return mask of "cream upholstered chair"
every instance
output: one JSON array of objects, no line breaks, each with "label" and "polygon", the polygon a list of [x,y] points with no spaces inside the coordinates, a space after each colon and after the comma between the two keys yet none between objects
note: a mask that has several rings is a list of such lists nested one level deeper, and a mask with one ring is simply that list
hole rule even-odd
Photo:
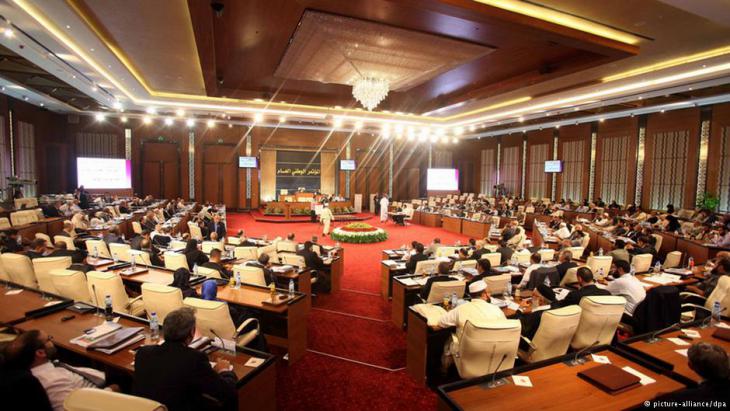
[{"label": "cream upholstered chair", "polygon": [[662,267],[663,269],[679,267],[681,263],[682,255],[681,251],[673,251],[668,253],[665,259],[664,263]]},{"label": "cream upholstered chair", "polygon": [[49,272],[51,281],[56,290],[58,295],[77,301],[91,304],[93,303],[91,299],[85,274],[80,271],[64,269],[54,269]]},{"label": "cream upholstered chair", "polygon": [[541,261],[544,262],[548,262],[553,260],[555,255],[555,251],[556,250],[547,248],[545,249],[540,249],[536,252],[541,256]]},{"label": "cream upholstered chair", "polygon": [[[215,340],[217,335],[235,341],[237,346],[242,347],[248,344],[257,336],[260,331],[260,326],[258,322],[255,318],[250,318],[246,320],[236,329],[232,320],[226,303],[219,301],[211,301],[189,297],[183,300],[183,305],[195,309],[196,326],[201,334]],[[256,324],[256,328],[241,335],[242,330],[250,323]]]},{"label": "cream upholstered chair", "polygon": [[579,266],[570,268],[567,270],[565,275],[562,279],[560,283],[561,288],[562,287],[566,285],[576,284],[578,283],[577,270],[582,267],[590,268],[584,265],[583,266]]},{"label": "cream upholstered chair", "polygon": [[490,264],[492,267],[496,267],[501,265],[501,255],[502,254],[493,252],[494,253],[490,253],[482,254],[482,255],[480,259],[485,259],[489,260]]},{"label": "cream upholstered chair", "polygon": [[8,218],[7,217],[4,217],[0,218],[0,230],[4,230],[12,228],[11,224]]},{"label": "cream upholstered chair", "polygon": [[488,276],[483,278],[483,279],[487,285],[487,290],[490,295],[501,295],[508,287],[508,285],[511,281],[511,274],[507,273],[494,276]]},{"label": "cream upholstered chair", "polygon": [[576,247],[567,247],[563,250],[566,251],[570,251],[573,259],[578,259],[582,258],[583,252],[584,254],[585,247],[579,246]]},{"label": "cream upholstered chair", "polygon": [[71,257],[46,257],[42,258],[31,259],[39,289],[45,292],[57,294],[58,292],[53,283],[50,276],[50,271],[58,269],[65,269],[71,266],[72,262]]},{"label": "cream upholstered chair", "polygon": [[131,410],[138,411],[166,411],[167,409],[164,405],[158,402],[144,398],[110,391],[92,388],[83,388],[72,391],[66,398],[63,405],[66,411],[127,411]]},{"label": "cream upholstered chair", "polygon": [[130,263],[133,259],[135,264],[141,264],[147,266],[152,266],[152,264],[149,252],[145,251],[137,250],[129,250],[130,258]]},{"label": "cream upholstered chair", "polygon": [[144,304],[144,308],[149,318],[152,313],[156,313],[160,324],[164,323],[165,317],[171,312],[183,306],[183,298],[181,290],[178,288],[160,284],[152,283],[143,283],[141,286],[141,294]]},{"label": "cream upholstered chair", "polygon": [[47,247],[51,247],[54,245],[53,244],[50,237],[47,234],[38,232],[40,233],[38,233],[35,234],[35,238],[37,239],[41,239],[45,240],[46,244]]},{"label": "cream upholstered chair", "polygon": [[493,244],[486,244],[482,247],[488,250],[493,253],[493,252],[497,252],[498,246]]},{"label": "cream upholstered chair", "polygon": [[38,207],[38,202],[37,198],[33,197],[26,197],[22,198],[16,198],[14,201],[15,208],[18,209],[27,208]]},{"label": "cream upholstered chair", "polygon": [[38,221],[38,217],[35,211],[31,210],[24,210],[22,211],[18,211],[10,213],[10,220],[13,226],[20,226],[30,224]]},{"label": "cream upholstered chair", "polygon": [[689,220],[690,219],[694,216],[695,212],[694,210],[688,209],[681,209],[677,211],[677,217],[681,219]]},{"label": "cream upholstered chair", "polygon": [[179,268],[185,268],[190,270],[185,254],[173,252],[164,252],[164,263],[166,268],[173,271]]},{"label": "cream upholstered chair", "polygon": [[577,304],[547,311],[542,314],[540,324],[532,340],[521,337],[528,342],[529,348],[527,351],[520,351],[519,356],[524,361],[530,363],[564,355],[567,351],[580,322],[582,309]]},{"label": "cream upholstered chair", "polygon": [[[613,256],[589,256],[585,264],[590,268],[594,275],[594,278],[598,279],[606,277],[610,272]],[[602,270],[603,275],[600,274]]]},{"label": "cream upholstered chair", "polygon": [[276,245],[272,244],[270,245],[269,245],[257,248],[257,258],[264,254],[270,255],[269,256],[271,260],[272,261],[279,261],[279,257],[277,252],[276,249]]},{"label": "cream upholstered chair", "polygon": [[524,250],[522,251],[513,253],[512,259],[518,263],[523,264],[529,264],[530,262],[531,255],[528,250]]},{"label": "cream upholstered chair", "polygon": [[457,261],[454,263],[453,270],[456,271],[463,269],[471,268],[472,269],[476,269],[477,260],[463,260],[461,261]]},{"label": "cream upholstered chair", "polygon": [[448,257],[457,254],[459,247],[441,246],[435,251],[435,257]]},{"label": "cream upholstered chair", "polygon": [[508,245],[518,247],[522,247],[523,244],[526,239],[526,234],[524,228],[518,225],[517,229],[517,233],[507,241]]},{"label": "cream upholstered chair", "polygon": [[114,311],[139,316],[144,312],[144,304],[141,300],[141,296],[130,299],[125,290],[121,277],[117,273],[92,271],[87,274],[87,281],[89,293],[92,298],[92,303],[103,308],[105,303],[105,298],[108,294],[112,299],[112,306]]},{"label": "cream upholstered chair", "polygon": [[443,301],[444,294],[445,295],[451,296],[454,292],[458,298],[462,298],[464,296],[466,288],[466,281],[441,281],[437,282],[433,282],[429,294],[425,303],[439,303]]},{"label": "cream upholstered chair", "polygon": [[193,223],[188,223],[188,225],[190,233],[190,238],[193,239],[200,241],[203,241],[203,238],[202,231],[198,225]]},{"label": "cream upholstered chair", "polygon": [[239,237],[232,236],[228,236],[226,239],[226,243],[230,245],[240,245],[241,242]]},{"label": "cream upholstered chair", "polygon": [[[691,303],[682,304],[683,317],[686,311],[695,311],[700,310],[709,314],[711,313],[715,302],[719,302],[721,309],[725,313],[722,315],[727,315],[727,312],[730,311],[730,276],[726,275],[719,278],[716,286],[711,294],[707,297],[703,297],[693,293],[687,292],[679,293],[683,297],[692,296],[694,299],[705,300],[703,305],[699,305]],[[691,316],[695,317],[696,315]]]},{"label": "cream upholstered chair", "polygon": [[585,248],[587,248],[590,242],[590,236],[585,234],[581,240],[581,244],[580,247],[582,247],[585,251]]},{"label": "cream upholstered chair", "polygon": [[656,240],[655,249],[658,252],[661,248],[661,244],[662,246],[663,239],[662,235],[658,234],[651,234]]},{"label": "cream upholstered chair", "polygon": [[76,247],[72,238],[65,236],[57,235],[53,237],[54,241],[54,244],[58,242],[62,242],[66,244],[67,251],[68,250],[72,250],[72,251],[76,250]]},{"label": "cream upholstered chair", "polygon": [[301,268],[306,267],[306,263],[304,257],[296,254],[286,253],[279,254],[283,264],[286,264]]},{"label": "cream upholstered chair", "polygon": [[100,258],[105,258],[110,259],[112,258],[106,243],[102,240],[90,240],[92,239],[86,241],[86,246],[89,256],[94,256],[97,251]]},{"label": "cream upholstered chair", "polygon": [[279,252],[285,252],[296,253],[298,250],[298,245],[296,242],[292,241],[284,240],[286,241],[280,241],[276,243],[276,251]]},{"label": "cream upholstered chair", "polygon": [[0,280],[7,281],[11,281],[11,279],[5,269],[4,265],[2,261],[2,258],[0,258]]},{"label": "cream upholstered chair", "polygon": [[234,274],[237,273],[239,274],[242,283],[251,284],[261,286],[267,286],[266,281],[263,270],[259,267],[255,267],[242,265],[235,265],[233,268]]},{"label": "cream upholstered chair", "polygon": [[498,216],[492,216],[489,221],[490,221],[490,224],[494,227],[499,227],[500,223],[500,217]]},{"label": "cream upholstered chair", "polygon": [[38,286],[31,260],[25,255],[13,253],[3,253],[0,257],[6,272],[11,282],[27,287],[37,289]]},{"label": "cream upholstered chair", "polygon": [[131,247],[129,244],[113,243],[109,243],[109,250],[112,257],[114,259],[125,262],[131,262],[131,257],[130,253]]},{"label": "cream upholstered chair", "polygon": [[463,328],[463,332],[458,336],[452,335],[452,342],[457,349],[454,355],[454,361],[460,377],[464,379],[477,377],[512,368],[517,354],[520,337],[521,325],[519,320],[497,320],[482,324],[477,324],[467,321]]},{"label": "cream upholstered chair", "polygon": [[218,270],[211,268],[206,267],[198,266],[198,274],[204,276],[208,278],[222,278],[220,273]]},{"label": "cream upholstered chair", "polygon": [[651,265],[653,257],[652,254],[647,253],[645,254],[638,254],[633,256],[631,262],[634,266],[636,273],[643,273],[647,272],[651,269]]},{"label": "cream upholstered chair", "polygon": [[172,250],[184,250],[187,244],[185,241],[177,240],[173,240],[170,242],[169,249]]},{"label": "cream upholstered chair", "polygon": [[258,258],[257,251],[257,247],[234,247],[234,256],[236,259],[255,260]]},{"label": "cream upholstered chair", "polygon": [[609,344],[612,340],[623,313],[626,302],[626,298],[619,296],[588,296],[582,298],[579,305],[582,310],[579,324],[571,343],[571,347],[576,350],[582,349],[594,344],[599,345]]},{"label": "cream upholstered chair", "polygon": [[222,251],[225,251],[225,247],[223,242],[215,241],[203,241],[201,247],[202,252],[209,254],[214,249],[218,249]]},{"label": "cream upholstered chair", "polygon": [[433,273],[437,272],[438,264],[441,263],[437,260],[424,260],[416,263],[415,269],[414,270],[414,274],[422,274]]},{"label": "cream upholstered chair", "polygon": [[412,221],[414,213],[414,208],[411,206],[407,206],[404,210],[405,215],[404,219],[404,223],[407,223],[408,221]]}]

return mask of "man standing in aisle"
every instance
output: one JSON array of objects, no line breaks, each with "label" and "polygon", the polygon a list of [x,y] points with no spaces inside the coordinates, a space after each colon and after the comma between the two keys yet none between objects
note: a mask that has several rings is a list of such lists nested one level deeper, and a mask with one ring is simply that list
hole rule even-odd
[{"label": "man standing in aisle", "polygon": [[388,213],[389,203],[388,196],[384,193],[380,201],[380,222],[383,223],[387,221],[388,217]]},{"label": "man standing in aisle", "polygon": [[324,203],[320,215],[320,221],[324,224],[323,231],[323,236],[329,235],[331,222],[334,220],[334,216],[326,203]]}]

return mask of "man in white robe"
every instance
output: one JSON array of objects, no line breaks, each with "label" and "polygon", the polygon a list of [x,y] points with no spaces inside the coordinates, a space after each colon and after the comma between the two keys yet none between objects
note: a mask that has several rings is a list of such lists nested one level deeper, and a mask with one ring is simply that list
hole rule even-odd
[{"label": "man in white robe", "polygon": [[383,196],[380,201],[380,222],[383,223],[387,221],[388,217],[388,213],[389,201],[387,195],[383,195]]},{"label": "man in white robe", "polygon": [[323,231],[323,236],[329,235],[331,221],[333,221],[334,217],[332,213],[327,204],[324,204],[320,214],[320,221],[324,224]]}]

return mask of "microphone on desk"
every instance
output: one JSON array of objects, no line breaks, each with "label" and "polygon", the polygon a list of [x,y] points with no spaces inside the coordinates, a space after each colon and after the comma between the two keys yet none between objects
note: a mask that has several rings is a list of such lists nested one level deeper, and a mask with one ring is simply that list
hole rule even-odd
[{"label": "microphone on desk", "polygon": [[497,373],[498,373],[500,368],[507,356],[506,352],[501,359],[493,374],[492,375],[492,380],[487,384],[487,388],[495,388],[506,384],[506,379],[502,378],[498,380],[496,378]]},{"label": "microphone on desk", "polygon": [[576,353],[571,361],[565,363],[570,366],[572,366],[581,365],[585,363],[585,359],[579,357],[583,354],[592,348],[598,345],[601,341],[597,340],[590,345],[576,352]]},{"label": "microphone on desk", "polygon": [[681,322],[677,322],[665,328],[656,331],[652,333],[650,337],[646,342],[652,344],[657,342],[661,340],[662,339],[658,337],[658,335],[681,327]]},{"label": "microphone on desk", "polygon": [[[221,338],[212,328],[208,330],[221,342],[221,347],[224,351],[225,353],[226,349],[226,345],[224,339]],[[235,349],[235,344],[234,346],[234,351]]]},{"label": "microphone on desk", "polygon": [[99,307],[97,294],[95,284],[91,284],[93,292],[95,309],[95,314],[98,316],[100,316],[100,307]]},{"label": "microphone on desk", "polygon": [[[712,321],[713,313],[711,312],[709,316],[703,319],[701,323],[700,328],[707,328],[711,322]],[[725,310],[726,312],[727,307],[723,307],[719,312],[719,314],[722,314]]]}]

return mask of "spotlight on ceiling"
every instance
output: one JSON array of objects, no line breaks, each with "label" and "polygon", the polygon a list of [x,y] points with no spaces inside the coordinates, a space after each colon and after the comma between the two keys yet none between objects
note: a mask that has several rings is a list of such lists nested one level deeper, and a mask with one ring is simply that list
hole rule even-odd
[{"label": "spotlight on ceiling", "polygon": [[151,117],[147,116],[143,117],[143,123],[146,124],[151,124],[152,120]]},{"label": "spotlight on ceiling", "polygon": [[215,127],[215,121],[211,119],[209,119],[206,123],[206,124],[208,128],[212,128]]},{"label": "spotlight on ceiling", "polygon": [[185,111],[181,109],[177,109],[176,111],[176,115],[179,117],[183,117],[185,115]]},{"label": "spotlight on ceiling", "polygon": [[103,121],[106,119],[106,115],[103,113],[96,113],[95,116],[96,121],[102,122]]},{"label": "spotlight on ceiling", "polygon": [[279,119],[279,123],[286,123],[287,119],[285,116],[280,116]]},{"label": "spotlight on ceiling", "polygon": [[263,113],[255,113],[253,119],[254,123],[259,123],[263,122],[264,118],[264,117]]},{"label": "spotlight on ceiling", "polygon": [[193,127],[195,124],[195,120],[191,118],[190,118],[185,121],[187,122],[185,122],[188,127]]},{"label": "spotlight on ceiling", "polygon": [[121,123],[126,123],[128,120],[129,119],[125,116],[122,116],[120,119]]},{"label": "spotlight on ceiling", "polygon": [[173,125],[174,122],[173,119],[168,117],[164,119],[164,123],[166,126],[170,126]]}]

